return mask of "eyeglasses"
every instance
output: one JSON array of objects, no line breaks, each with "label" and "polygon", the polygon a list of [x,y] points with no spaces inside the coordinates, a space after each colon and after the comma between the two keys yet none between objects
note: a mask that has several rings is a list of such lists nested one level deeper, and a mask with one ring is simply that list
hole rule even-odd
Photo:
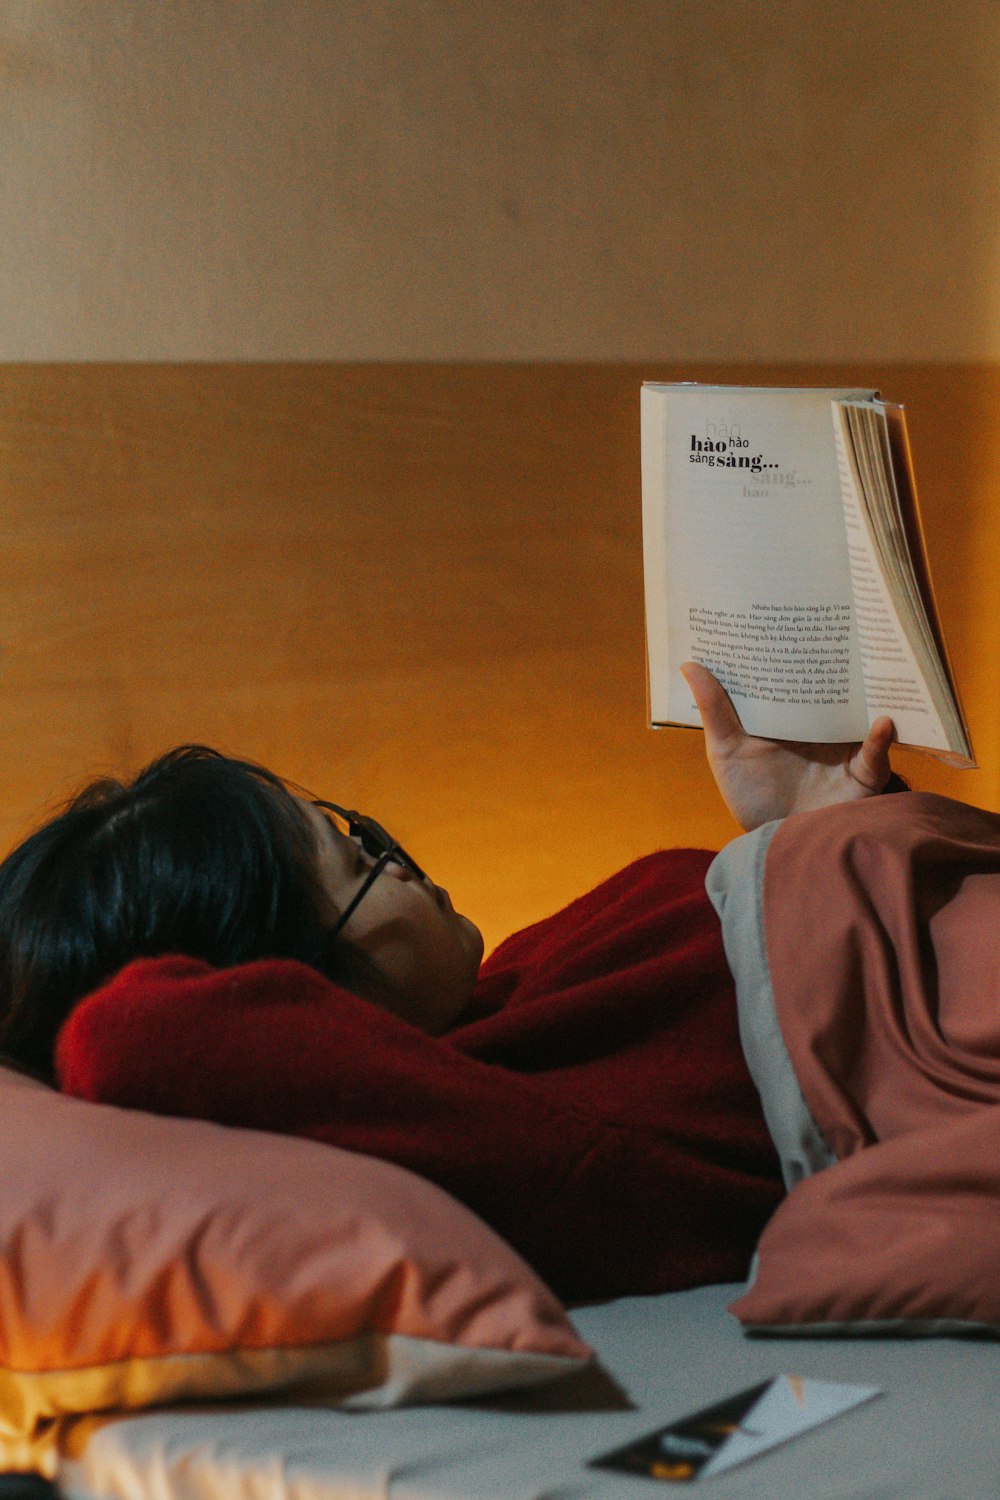
[{"label": "eyeglasses", "polygon": [[423,881],[427,878],[423,870],[376,820],[326,801],[314,800],[313,805],[334,815],[334,821],[340,832],[359,841],[364,852],[375,861],[359,889],[337,920],[329,935],[331,940],[337,936],[388,863],[399,863]]}]

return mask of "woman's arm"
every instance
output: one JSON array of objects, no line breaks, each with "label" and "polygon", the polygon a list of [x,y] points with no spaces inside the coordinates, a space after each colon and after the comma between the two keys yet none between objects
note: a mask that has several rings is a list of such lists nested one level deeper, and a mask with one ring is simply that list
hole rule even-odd
[{"label": "woman's arm", "polygon": [[896,733],[890,718],[877,718],[863,744],[820,744],[764,739],[747,734],[726,691],[708,669],[690,661],[681,668],[700,712],[705,733],[707,758],[723,799],[741,826],[748,831],[772,820],[838,803],[877,795],[886,789],[891,773],[888,751]]}]

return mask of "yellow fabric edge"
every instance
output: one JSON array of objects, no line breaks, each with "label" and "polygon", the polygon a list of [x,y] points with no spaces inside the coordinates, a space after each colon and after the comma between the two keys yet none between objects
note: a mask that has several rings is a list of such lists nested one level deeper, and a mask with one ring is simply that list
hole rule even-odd
[{"label": "yellow fabric edge", "polygon": [[349,1393],[380,1378],[376,1335],[363,1335],[355,1339],[305,1348],[242,1349],[128,1359],[71,1370],[36,1372],[0,1371],[0,1439],[28,1437],[44,1423],[63,1415],[138,1408],[189,1400],[201,1400],[282,1387],[304,1380],[327,1379],[332,1395]]},{"label": "yellow fabric edge", "polygon": [[126,1413],[161,1405],[261,1396],[275,1392],[309,1403],[385,1406],[408,1400],[443,1400],[547,1380],[587,1363],[574,1358],[521,1351],[470,1348],[402,1335],[368,1332],[327,1345],[186,1354],[130,1359],[76,1370],[22,1373],[0,1368],[0,1469],[31,1468],[51,1474],[66,1431],[79,1419],[106,1413]]}]

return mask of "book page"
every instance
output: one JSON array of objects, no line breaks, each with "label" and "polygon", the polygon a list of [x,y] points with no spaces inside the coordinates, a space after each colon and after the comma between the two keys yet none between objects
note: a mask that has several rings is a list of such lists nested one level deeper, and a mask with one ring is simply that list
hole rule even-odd
[{"label": "book page", "polygon": [[677,666],[687,658],[703,662],[723,681],[748,733],[805,741],[845,741],[863,738],[868,723],[836,455],[830,433],[831,397],[862,393],[648,385],[643,388],[643,516],[651,722],[699,725],[701,720]]},{"label": "book page", "polygon": [[[901,554],[905,560],[905,532],[895,491],[886,491],[887,473],[874,446],[876,437],[869,422],[862,422],[849,404],[832,406],[836,450],[841,484],[867,712],[870,720],[886,713],[893,718],[900,741],[941,750],[949,749],[948,735],[914,651],[918,644],[918,622],[922,609],[913,578],[899,567]],[[893,565],[899,605],[884,572]],[[866,503],[865,490],[880,502],[877,506]]]}]

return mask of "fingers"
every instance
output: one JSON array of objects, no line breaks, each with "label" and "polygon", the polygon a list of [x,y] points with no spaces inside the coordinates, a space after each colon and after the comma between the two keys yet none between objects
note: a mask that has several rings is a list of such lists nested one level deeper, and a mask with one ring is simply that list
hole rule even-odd
[{"label": "fingers", "polygon": [[695,662],[687,662],[681,665],[680,670],[690,688],[701,716],[703,726],[708,736],[719,741],[743,735],[742,725],[727,692],[708,669]]},{"label": "fingers", "polygon": [[897,736],[891,718],[883,716],[873,722],[867,736],[851,763],[851,773],[858,782],[868,790],[879,793],[888,782],[891,772],[888,749]]}]

